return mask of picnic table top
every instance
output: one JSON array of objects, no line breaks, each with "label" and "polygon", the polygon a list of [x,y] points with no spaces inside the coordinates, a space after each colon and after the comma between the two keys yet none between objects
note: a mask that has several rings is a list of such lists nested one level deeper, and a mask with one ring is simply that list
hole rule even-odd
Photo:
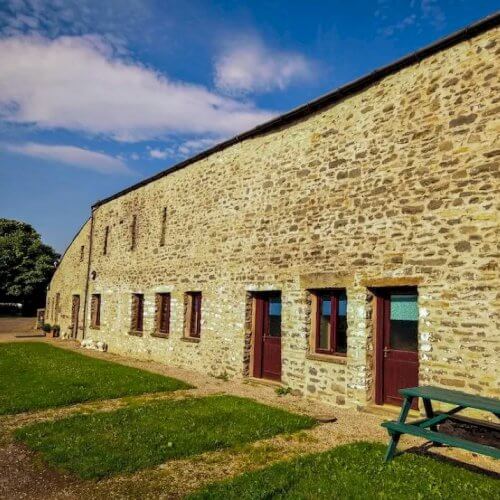
[{"label": "picnic table top", "polygon": [[421,387],[405,388],[400,390],[400,395],[407,396],[419,397],[428,399],[457,405],[469,408],[473,408],[490,412],[500,415],[500,400],[493,398],[478,396],[458,391],[431,386],[419,386]]}]

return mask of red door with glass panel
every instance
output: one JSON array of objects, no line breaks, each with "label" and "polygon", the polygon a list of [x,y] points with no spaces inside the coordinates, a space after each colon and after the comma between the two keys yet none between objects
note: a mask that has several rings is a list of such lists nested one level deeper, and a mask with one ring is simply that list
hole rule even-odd
[{"label": "red door with glass panel", "polygon": [[418,297],[416,288],[403,288],[385,289],[379,292],[378,299],[377,321],[378,325],[377,373],[377,380],[376,403],[381,404],[392,404],[400,406],[402,399],[398,391],[402,388],[418,386]]},{"label": "red door with glass panel", "polygon": [[281,294],[276,292],[266,293],[255,294],[254,345],[254,368],[253,373],[255,377],[264,378],[274,380],[281,380]]}]

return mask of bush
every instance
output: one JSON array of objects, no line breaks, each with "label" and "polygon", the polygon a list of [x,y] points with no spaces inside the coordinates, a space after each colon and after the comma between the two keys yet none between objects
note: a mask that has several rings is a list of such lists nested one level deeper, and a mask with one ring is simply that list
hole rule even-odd
[{"label": "bush", "polygon": [[52,330],[53,334],[55,337],[59,337],[60,333],[60,326],[56,324],[52,326]]},{"label": "bush", "polygon": [[42,330],[47,333],[49,333],[50,332],[52,327],[51,326],[49,323],[44,323],[42,327]]}]

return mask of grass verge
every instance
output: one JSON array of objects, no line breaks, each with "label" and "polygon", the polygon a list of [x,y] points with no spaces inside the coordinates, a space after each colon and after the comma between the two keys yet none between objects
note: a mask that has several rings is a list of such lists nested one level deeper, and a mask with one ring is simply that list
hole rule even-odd
[{"label": "grass verge", "polygon": [[360,442],[335,448],[327,452],[304,456],[292,461],[282,462],[261,470],[243,474],[231,480],[212,484],[190,496],[190,500],[213,499],[297,499],[301,498],[322,499],[365,499],[436,498],[445,499],[500,498],[500,483],[497,479],[428,457],[408,453],[398,457],[389,464],[383,464],[385,446],[373,443]]},{"label": "grass verge", "polygon": [[111,362],[88,357],[74,352],[61,349],[44,343],[31,342],[29,343],[10,343],[0,344],[0,414],[10,414],[39,409],[62,406],[75,403],[157,392],[191,388],[191,386],[179,380]]},{"label": "grass verge", "polygon": [[76,474],[83,478],[100,478],[119,473],[125,473],[160,464],[171,459],[181,458],[209,451],[230,447],[273,436],[279,433],[287,433],[314,426],[315,421],[308,417],[293,414],[246,399],[230,396],[213,396],[202,398],[191,398],[174,401],[161,401],[109,412],[75,416],[49,423],[34,424],[17,430],[14,436],[34,450],[38,451],[49,464]]}]

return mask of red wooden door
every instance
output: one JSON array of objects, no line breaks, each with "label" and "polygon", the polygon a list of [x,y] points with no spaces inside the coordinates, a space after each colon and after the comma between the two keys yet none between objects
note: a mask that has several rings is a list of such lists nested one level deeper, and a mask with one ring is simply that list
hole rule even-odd
[{"label": "red wooden door", "polygon": [[401,388],[418,386],[418,313],[417,292],[415,288],[396,288],[382,291],[378,299],[378,341],[377,400],[378,404],[388,403],[400,406],[402,399],[398,392]]},{"label": "red wooden door", "polygon": [[278,293],[262,293],[255,296],[255,318],[254,325],[255,329],[254,334],[255,343],[254,348],[254,376],[274,380],[281,380],[281,295]]}]

